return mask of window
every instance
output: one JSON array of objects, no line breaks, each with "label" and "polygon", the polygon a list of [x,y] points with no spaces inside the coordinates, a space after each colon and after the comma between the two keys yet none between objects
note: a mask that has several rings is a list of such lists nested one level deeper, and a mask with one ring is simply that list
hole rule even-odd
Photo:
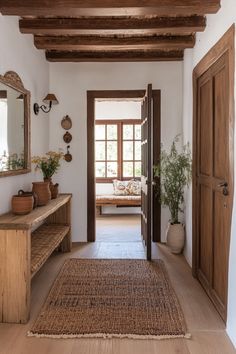
[{"label": "window", "polygon": [[95,130],[95,155],[96,165],[95,169],[96,179],[97,182],[111,182],[114,178],[122,179],[141,178],[141,120],[100,120],[96,121]]},{"label": "window", "polygon": [[118,128],[117,124],[97,124],[95,129],[96,143],[95,147],[96,171],[96,178],[113,178],[118,177]]}]

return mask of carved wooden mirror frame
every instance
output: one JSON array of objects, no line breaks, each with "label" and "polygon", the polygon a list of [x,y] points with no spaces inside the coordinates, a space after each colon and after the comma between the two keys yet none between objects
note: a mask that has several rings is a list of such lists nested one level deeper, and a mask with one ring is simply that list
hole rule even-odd
[{"label": "carved wooden mirror frame", "polygon": [[0,82],[18,91],[24,95],[24,159],[25,163],[24,168],[18,170],[0,171],[0,177],[11,176],[21,174],[25,174],[31,172],[31,160],[30,137],[30,95],[31,97],[30,91],[25,89],[21,79],[18,74],[13,71],[7,71],[4,76],[0,75]]}]

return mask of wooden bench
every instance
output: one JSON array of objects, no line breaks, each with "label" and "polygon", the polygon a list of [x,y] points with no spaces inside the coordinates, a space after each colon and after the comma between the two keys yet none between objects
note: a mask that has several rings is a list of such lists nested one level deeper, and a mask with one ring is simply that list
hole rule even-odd
[{"label": "wooden bench", "polygon": [[102,206],[107,206],[126,207],[140,207],[141,205],[141,196],[139,195],[119,196],[115,195],[96,195],[96,203],[97,215],[102,215]]},{"label": "wooden bench", "polygon": [[21,216],[13,215],[11,212],[0,216],[0,322],[17,323],[27,323],[30,313],[30,303],[31,281],[32,279],[55,249],[59,249],[63,252],[70,252],[71,248],[71,194],[60,194],[57,199],[53,199],[45,206],[39,207],[33,210],[30,214]]}]

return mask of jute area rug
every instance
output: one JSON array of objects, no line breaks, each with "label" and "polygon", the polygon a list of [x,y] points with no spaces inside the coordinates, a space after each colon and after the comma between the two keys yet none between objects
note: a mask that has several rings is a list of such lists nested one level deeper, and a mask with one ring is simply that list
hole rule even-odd
[{"label": "jute area rug", "polygon": [[148,262],[144,260],[114,260],[67,259],[64,264],[52,287],[37,319],[28,335],[31,336],[61,338],[99,337],[108,338],[114,337],[125,338],[123,337],[142,339],[160,339],[184,337],[189,338],[187,333],[183,313],[175,293],[169,281],[168,275],[163,262],[159,260],[155,262]]}]

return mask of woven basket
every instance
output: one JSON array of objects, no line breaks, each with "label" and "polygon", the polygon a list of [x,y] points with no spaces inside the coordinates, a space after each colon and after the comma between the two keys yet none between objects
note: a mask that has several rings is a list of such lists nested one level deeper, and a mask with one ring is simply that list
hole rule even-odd
[{"label": "woven basket", "polygon": [[24,215],[29,213],[33,210],[34,200],[33,196],[31,195],[14,195],[12,198],[12,212],[17,215]]}]

